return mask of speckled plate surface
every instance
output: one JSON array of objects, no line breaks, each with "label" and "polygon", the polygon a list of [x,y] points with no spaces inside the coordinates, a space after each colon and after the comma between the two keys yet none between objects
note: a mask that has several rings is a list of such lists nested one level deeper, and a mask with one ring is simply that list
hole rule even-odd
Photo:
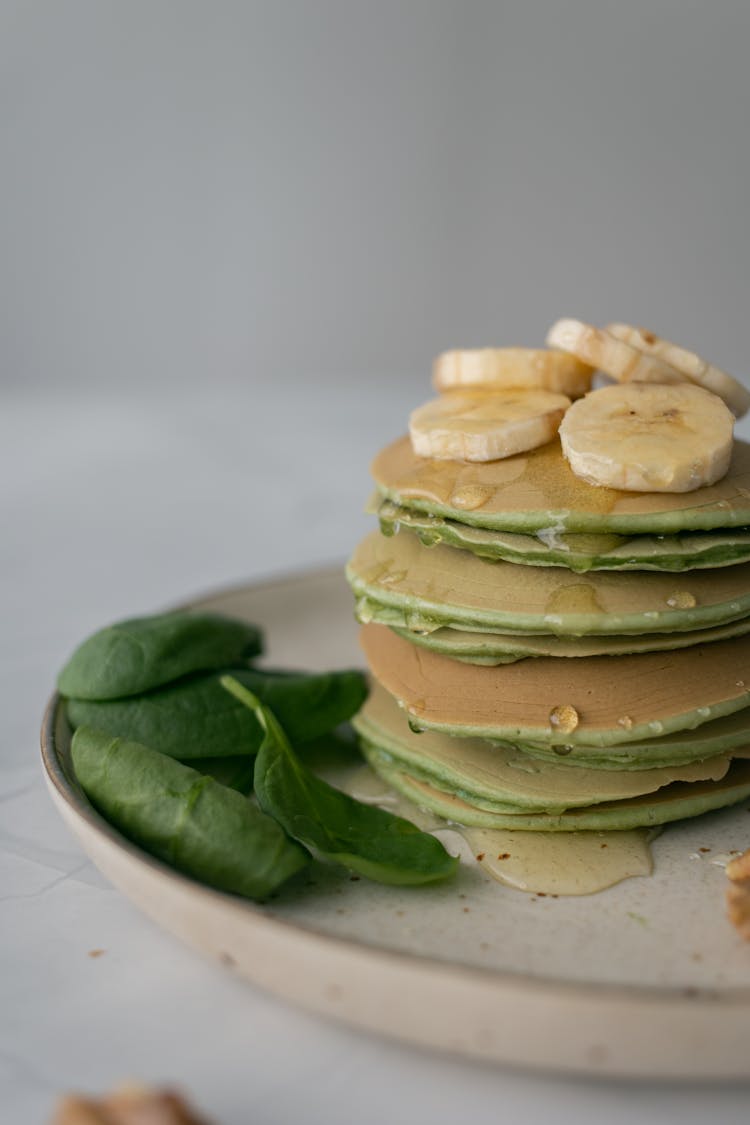
[{"label": "speckled plate surface", "polygon": [[[750,1024],[750,949],[725,919],[723,856],[750,845],[748,805],[670,827],[654,844],[655,872],[587,898],[554,898],[522,894],[489,880],[469,857],[451,885],[413,889],[380,886],[320,867],[305,885],[262,907],[200,886],[146,855],[107,825],[87,804],[69,771],[69,732],[56,698],[52,699],[41,736],[43,761],[53,801],[87,853],[113,883],[161,926],[257,985],[322,1015],[425,1046],[501,1063],[588,1074],[695,1079],[748,1079],[746,1035]],[[340,571],[329,570],[216,594],[195,604],[258,621],[267,631],[269,659],[276,664],[321,669],[360,663],[350,595]]]}]

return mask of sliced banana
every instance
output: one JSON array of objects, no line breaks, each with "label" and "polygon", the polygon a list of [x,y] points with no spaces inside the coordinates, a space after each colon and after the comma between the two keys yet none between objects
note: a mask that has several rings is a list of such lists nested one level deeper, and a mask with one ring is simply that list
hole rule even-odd
[{"label": "sliced banana", "polygon": [[570,400],[565,396],[541,390],[509,391],[502,392],[449,392],[412,411],[409,422],[410,435],[415,454],[422,457],[480,462],[502,459],[547,443],[554,438]]},{"label": "sliced banana", "polygon": [[750,408],[750,391],[729,374],[709,363],[696,354],[655,335],[647,330],[625,324],[613,323],[607,326],[605,331],[611,336],[650,357],[659,359],[667,363],[688,381],[703,387],[722,398],[737,417],[742,417]]},{"label": "sliced banana", "polygon": [[728,408],[718,396],[692,384],[668,385],[634,382],[606,387],[592,392],[569,408],[560,427],[562,450],[574,473],[590,483],[628,491],[685,492],[715,483],[727,472],[732,452],[734,419]]},{"label": "sliced banana", "polygon": [[617,338],[605,330],[573,319],[565,318],[556,322],[547,333],[546,344],[562,350],[619,381],[644,381],[668,384],[685,382],[685,376],[659,356],[646,354],[626,341]]},{"label": "sliced banana", "polygon": [[492,389],[507,389],[511,388],[538,389],[564,394],[572,398],[580,397],[590,389],[594,369],[571,355],[559,350],[507,347],[447,351],[436,357],[433,366],[433,386],[440,392],[461,388]]}]

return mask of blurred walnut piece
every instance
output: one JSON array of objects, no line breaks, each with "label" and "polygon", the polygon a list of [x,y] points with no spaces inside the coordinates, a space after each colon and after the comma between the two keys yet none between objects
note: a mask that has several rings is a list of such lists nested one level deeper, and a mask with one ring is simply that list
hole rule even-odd
[{"label": "blurred walnut piece", "polygon": [[95,1099],[74,1095],[66,1096],[58,1107],[51,1125],[211,1125],[205,1118],[197,1116],[188,1106],[182,1097],[172,1091],[153,1091],[129,1088],[115,1092],[101,1099]]},{"label": "blurred walnut piece", "polygon": [[736,883],[731,885],[727,892],[728,917],[739,933],[745,940],[750,941],[750,882],[745,883]]},{"label": "blurred walnut piece", "polygon": [[750,848],[734,859],[727,865],[726,874],[732,882],[727,892],[728,917],[744,939],[750,941]]},{"label": "blurred walnut piece", "polygon": [[727,864],[726,871],[727,877],[734,882],[750,882],[750,848],[743,853],[736,857]]}]

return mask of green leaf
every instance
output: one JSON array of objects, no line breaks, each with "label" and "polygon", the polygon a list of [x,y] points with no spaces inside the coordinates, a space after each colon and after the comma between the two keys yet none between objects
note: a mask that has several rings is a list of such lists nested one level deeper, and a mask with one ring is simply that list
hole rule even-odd
[{"label": "green leaf", "polygon": [[456,870],[459,861],[448,854],[441,843],[406,820],[373,806],[365,805],[314,776],[296,757],[286,736],[273,713],[235,679],[226,675],[221,681],[224,687],[255,713],[264,730],[264,739],[255,761],[254,789],[261,807],[278,821],[290,836],[332,860],[376,881],[394,884],[422,884],[444,879]]},{"label": "green leaf", "polygon": [[83,726],[73,736],[71,751],[76,778],[94,806],[123,834],[168,864],[208,885],[254,899],[264,899],[310,861],[305,849],[288,839],[281,827],[247,798],[188,767],[145,746]]},{"label": "green leaf", "polygon": [[[156,750],[182,760],[257,753],[263,739],[263,730],[254,713],[223,689],[218,672],[194,676],[138,696],[119,700],[99,701],[72,699],[67,700],[68,719],[74,728],[86,725],[145,744]],[[367,691],[365,676],[359,671],[340,671],[321,674],[283,673],[252,669],[238,669],[228,672],[274,710],[295,744],[310,741],[329,732],[352,716],[361,706]]]},{"label": "green leaf", "polygon": [[246,796],[253,792],[254,758],[248,755],[237,756],[191,759],[190,764],[191,768],[204,775],[211,777],[217,782]]},{"label": "green leaf", "polygon": [[142,693],[197,671],[230,667],[262,651],[262,636],[257,626],[215,614],[176,612],[119,622],[96,632],[78,647],[58,677],[58,689],[65,696],[88,700],[108,700]]}]

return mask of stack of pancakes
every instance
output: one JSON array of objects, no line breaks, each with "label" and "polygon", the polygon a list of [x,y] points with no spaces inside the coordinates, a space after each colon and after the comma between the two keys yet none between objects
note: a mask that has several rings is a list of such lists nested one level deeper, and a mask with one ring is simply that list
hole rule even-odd
[{"label": "stack of pancakes", "polygon": [[573,475],[556,440],[532,451],[485,464],[417,457],[407,436],[381,451],[372,466],[380,528],[360,543],[346,569],[375,686],[356,723],[368,762],[385,781],[416,804],[462,826],[549,832],[651,827],[739,802],[750,794],[750,470],[750,445],[737,440],[728,474],[716,484],[688,493],[632,493],[591,485]]}]

